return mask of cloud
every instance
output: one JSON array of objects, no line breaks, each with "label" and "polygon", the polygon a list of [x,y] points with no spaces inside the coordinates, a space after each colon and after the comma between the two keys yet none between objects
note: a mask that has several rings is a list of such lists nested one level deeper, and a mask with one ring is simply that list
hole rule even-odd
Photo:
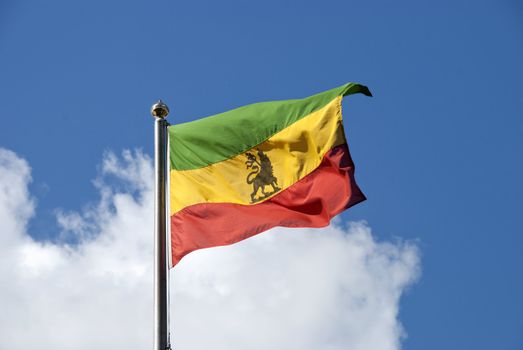
[{"label": "cloud", "polygon": [[[377,242],[373,237],[369,226],[362,222],[348,224],[347,229],[336,224],[324,229],[275,229],[232,246],[209,249],[191,253],[172,271],[172,325],[174,346],[181,349],[265,349],[374,349],[399,349],[404,332],[398,317],[400,299],[406,288],[418,279],[420,266],[418,248],[409,242]],[[36,208],[27,186],[31,180],[29,164],[12,152],[0,148],[0,349],[38,348],[43,349],[144,349],[152,346],[152,220],[153,204],[151,159],[139,151],[124,151],[120,158],[110,152],[104,156],[100,176],[95,182],[101,201],[87,206],[80,212],[56,211],[60,229],[58,242],[37,242],[28,235],[26,227]]]}]

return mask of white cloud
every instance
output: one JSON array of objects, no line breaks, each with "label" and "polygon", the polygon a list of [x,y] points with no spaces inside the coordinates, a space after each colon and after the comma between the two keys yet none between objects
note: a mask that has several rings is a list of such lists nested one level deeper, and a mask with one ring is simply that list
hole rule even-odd
[{"label": "white cloud", "polygon": [[[324,229],[276,229],[232,246],[209,249],[191,253],[173,271],[173,343],[178,349],[253,349],[356,349],[399,349],[403,331],[398,318],[399,299],[406,288],[415,281],[419,273],[419,252],[413,244],[375,242],[366,223],[351,223],[346,230],[334,225]],[[37,242],[26,233],[27,223],[35,209],[27,187],[31,179],[29,164],[10,151],[0,149],[0,349],[111,349],[115,348],[138,349],[150,348],[152,344],[152,172],[150,159],[140,152],[125,151],[121,158],[109,153],[105,155],[100,178],[94,181],[102,199],[78,213],[59,211],[57,217],[63,231],[56,236],[76,238],[77,244]]]}]

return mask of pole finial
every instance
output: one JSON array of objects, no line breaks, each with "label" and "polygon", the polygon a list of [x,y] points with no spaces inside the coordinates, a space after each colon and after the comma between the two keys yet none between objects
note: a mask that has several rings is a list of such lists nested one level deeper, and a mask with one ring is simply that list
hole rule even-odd
[{"label": "pole finial", "polygon": [[167,105],[160,100],[157,101],[151,108],[151,115],[156,118],[165,119],[169,113],[169,109]]}]

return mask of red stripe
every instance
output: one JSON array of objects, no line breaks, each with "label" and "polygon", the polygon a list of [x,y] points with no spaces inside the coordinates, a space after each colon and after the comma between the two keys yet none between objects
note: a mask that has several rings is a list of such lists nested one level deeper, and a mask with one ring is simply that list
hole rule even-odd
[{"label": "red stripe", "polygon": [[268,200],[254,205],[244,205],[228,203],[209,203],[192,205],[181,210],[171,217],[171,241],[173,266],[177,264],[181,258],[192,251],[199,249],[232,244],[252,236],[276,226],[293,227],[322,227],[328,225],[331,218],[346,209],[364,200],[365,197],[357,185],[354,178],[354,166],[347,145],[345,144],[331,149],[326,155],[318,168],[300,181]]}]

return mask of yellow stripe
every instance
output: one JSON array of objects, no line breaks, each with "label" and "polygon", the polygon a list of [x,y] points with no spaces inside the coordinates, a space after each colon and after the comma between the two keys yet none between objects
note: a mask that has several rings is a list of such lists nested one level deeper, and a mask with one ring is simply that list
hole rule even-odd
[{"label": "yellow stripe", "polygon": [[[345,143],[341,115],[341,97],[337,97],[320,110],[316,111],[287,127],[252,149],[234,157],[202,168],[190,170],[170,170],[170,215],[174,214],[186,206],[202,203],[222,203],[253,204],[266,200],[292,185],[310,173],[319,166],[325,154],[333,147]],[[269,159],[272,164],[273,170],[272,174],[277,179],[274,186],[268,183],[274,179],[268,176],[253,174],[257,168],[247,168],[248,153],[255,157],[256,161],[260,162],[258,150],[262,151]],[[256,185],[260,185],[255,194],[251,196]],[[247,179],[253,182],[248,184]]]}]

